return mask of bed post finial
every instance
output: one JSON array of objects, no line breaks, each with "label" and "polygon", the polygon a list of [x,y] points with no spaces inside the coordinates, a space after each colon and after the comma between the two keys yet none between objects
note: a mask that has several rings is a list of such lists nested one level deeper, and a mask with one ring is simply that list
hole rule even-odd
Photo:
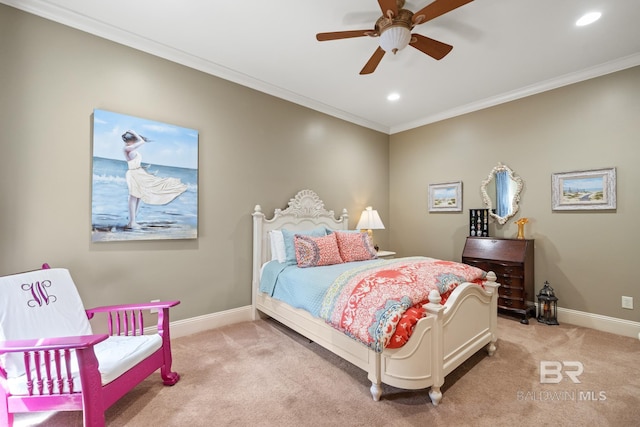
[{"label": "bed post finial", "polygon": [[437,290],[433,289],[432,289],[429,294],[428,298],[430,303],[439,305],[442,299],[440,294]]},{"label": "bed post finial", "polygon": [[255,204],[254,211],[255,212],[262,212],[262,209],[260,205],[258,203],[256,206]]},{"label": "bed post finial", "polygon": [[429,302],[423,305],[423,307],[427,312],[436,315],[438,319],[444,309],[444,307],[441,303],[442,299],[440,294],[437,289],[432,289],[429,294],[428,298]]}]

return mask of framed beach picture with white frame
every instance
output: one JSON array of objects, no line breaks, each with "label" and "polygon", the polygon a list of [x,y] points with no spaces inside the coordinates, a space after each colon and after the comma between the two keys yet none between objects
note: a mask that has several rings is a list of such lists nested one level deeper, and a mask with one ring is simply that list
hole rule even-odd
[{"label": "framed beach picture with white frame", "polygon": [[552,174],[552,210],[556,211],[565,210],[612,210],[616,209],[616,168],[604,168],[606,169],[587,170]]},{"label": "framed beach picture with white frame", "polygon": [[93,242],[175,239],[194,239],[198,237],[198,130],[103,110],[96,109],[93,114],[92,161],[92,205],[91,214]]},{"label": "framed beach picture with white frame", "polygon": [[443,212],[462,211],[462,184],[461,180],[456,182],[452,182],[435,184],[429,184],[428,199],[429,212]]}]

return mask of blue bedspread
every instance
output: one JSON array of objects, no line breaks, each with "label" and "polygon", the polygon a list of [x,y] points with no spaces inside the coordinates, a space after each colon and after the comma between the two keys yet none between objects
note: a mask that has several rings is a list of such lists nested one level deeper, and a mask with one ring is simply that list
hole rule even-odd
[{"label": "blue bedspread", "polygon": [[364,261],[344,263],[310,268],[300,268],[295,265],[282,264],[277,261],[271,261],[264,266],[259,290],[294,307],[306,310],[315,317],[320,317],[320,311],[325,293],[335,280],[341,274],[359,265],[372,264],[383,264],[389,260],[376,259]]}]

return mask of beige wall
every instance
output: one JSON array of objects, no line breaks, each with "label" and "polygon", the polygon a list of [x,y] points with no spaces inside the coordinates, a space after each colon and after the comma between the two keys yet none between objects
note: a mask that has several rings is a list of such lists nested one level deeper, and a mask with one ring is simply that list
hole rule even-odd
[{"label": "beige wall", "polygon": [[[177,298],[182,300],[172,319],[183,319],[250,304],[251,260],[251,210],[259,202],[266,213],[284,207],[294,192],[307,187],[317,191],[328,209],[349,209],[353,228],[363,206],[374,205],[388,228],[375,234],[381,247],[406,255],[422,254],[447,259],[459,259],[467,232],[468,208],[481,207],[480,182],[499,161],[511,166],[526,182],[519,216],[531,218],[525,233],[536,240],[536,293],[547,279],[557,291],[561,307],[639,321],[640,297],[633,270],[640,202],[637,137],[640,133],[640,68],[631,69],[395,135],[384,135],[16,10],[0,4],[0,146],[0,275],[34,268],[44,261],[71,268],[86,305]],[[198,240],[91,243],[91,113],[96,107],[199,130],[199,236]],[[551,212],[551,173],[616,166],[618,174],[618,208],[616,212]],[[462,213],[427,213],[427,184],[463,180],[464,204]],[[518,228],[512,223],[491,227],[492,236],[514,237]],[[620,296],[634,296],[637,310],[620,309]]]},{"label": "beige wall", "polygon": [[[640,147],[637,142],[640,131],[640,66],[630,69],[391,136],[390,161],[391,248],[403,255],[420,254],[449,259],[460,260],[469,222],[468,209],[482,207],[480,184],[494,166],[501,162],[511,167],[525,182],[520,211],[515,218],[526,217],[531,220],[525,227],[525,237],[535,239],[535,283],[537,293],[547,279],[556,291],[560,307],[640,322],[640,289],[637,274],[640,207]],[[613,212],[551,212],[551,173],[601,168],[617,167],[617,210]],[[427,184],[459,180],[463,182],[463,211],[459,213],[427,213]],[[490,224],[491,236],[516,237],[518,227],[510,220],[506,225]],[[621,309],[621,295],[634,297],[635,310]]]},{"label": "beige wall", "polygon": [[[372,203],[384,218],[388,217],[388,135],[354,125],[276,98],[4,6],[0,4],[0,141],[2,153],[0,160],[0,275],[32,269],[45,262],[70,268],[87,306],[161,299],[180,299],[183,303],[173,311],[172,320],[203,315],[250,304],[252,223],[250,214],[258,202],[267,213],[283,207],[296,192],[307,187],[316,191],[328,207],[338,214],[346,207],[350,213],[350,224],[354,228],[362,208]],[[91,243],[91,149],[92,111],[99,108],[199,130],[199,236],[198,240]],[[388,237],[383,230],[375,235],[384,247]]]}]

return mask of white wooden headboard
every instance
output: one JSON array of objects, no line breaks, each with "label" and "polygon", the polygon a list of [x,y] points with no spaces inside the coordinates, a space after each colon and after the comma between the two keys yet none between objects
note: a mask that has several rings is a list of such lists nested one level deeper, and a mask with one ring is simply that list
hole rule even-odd
[{"label": "white wooden headboard", "polygon": [[337,230],[348,230],[348,212],[344,208],[341,215],[337,220],[333,210],[326,210],[322,201],[314,191],[306,189],[300,191],[290,200],[286,209],[275,209],[273,218],[267,220],[260,205],[255,206],[253,214],[253,252],[252,299],[255,306],[255,296],[259,287],[260,275],[260,270],[263,264],[271,259],[271,251],[269,237],[269,231],[285,228],[293,231],[310,229],[320,226],[324,226]]}]

